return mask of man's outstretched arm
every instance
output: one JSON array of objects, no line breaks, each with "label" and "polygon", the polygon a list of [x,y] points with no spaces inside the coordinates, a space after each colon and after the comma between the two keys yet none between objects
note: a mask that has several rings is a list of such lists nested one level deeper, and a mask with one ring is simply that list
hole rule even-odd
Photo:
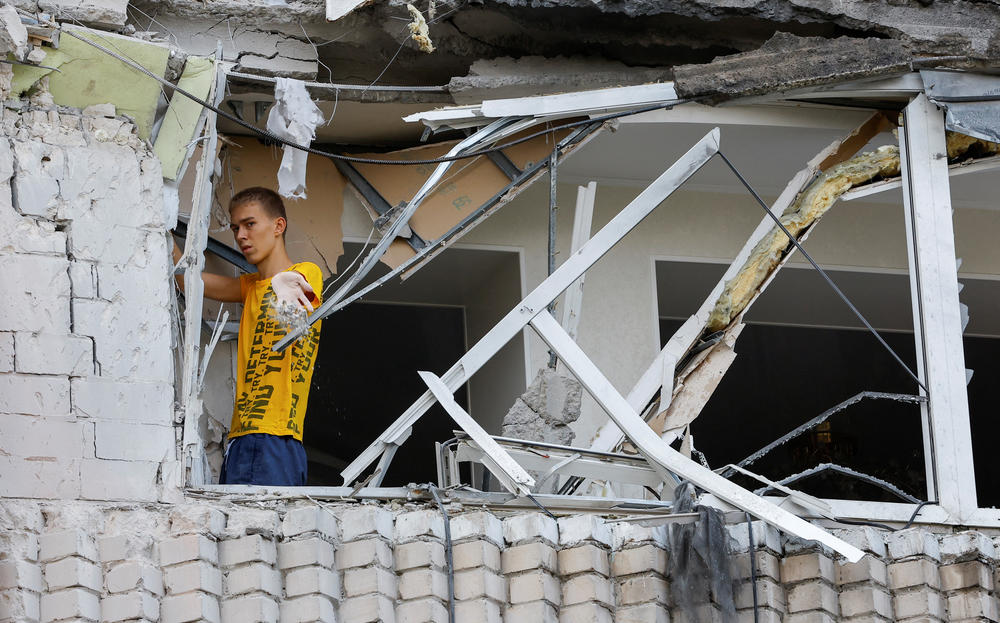
[{"label": "man's outstretched arm", "polygon": [[[202,272],[201,276],[204,284],[204,295],[208,298],[223,302],[242,302],[240,279],[207,272]],[[182,253],[174,240],[173,253],[173,259],[175,264],[181,259]],[[174,277],[182,291],[184,287],[183,282],[183,275],[179,274]]]}]

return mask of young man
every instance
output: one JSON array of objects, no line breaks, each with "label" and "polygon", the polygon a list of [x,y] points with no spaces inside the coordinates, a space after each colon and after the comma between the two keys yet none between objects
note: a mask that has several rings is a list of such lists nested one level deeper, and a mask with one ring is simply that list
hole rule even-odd
[{"label": "young man", "polygon": [[[290,329],[278,321],[275,312],[279,302],[299,306],[311,312],[322,291],[322,272],[311,262],[294,263],[287,254],[284,243],[287,219],[282,199],[273,190],[253,186],[240,192],[231,199],[229,207],[231,226],[236,243],[248,261],[257,267],[258,272],[236,278],[210,273],[202,273],[205,297],[224,302],[241,302],[243,306],[239,332],[236,398],[219,484],[246,484],[288,486],[304,485],[306,481],[306,454],[301,442],[307,402],[320,333],[320,322],[315,323],[307,334],[279,354],[270,349]],[[175,243],[174,255],[175,263],[181,254]]]}]

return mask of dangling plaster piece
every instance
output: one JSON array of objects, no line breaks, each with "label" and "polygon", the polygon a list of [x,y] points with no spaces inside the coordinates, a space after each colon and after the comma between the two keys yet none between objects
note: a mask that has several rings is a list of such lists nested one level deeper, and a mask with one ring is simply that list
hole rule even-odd
[{"label": "dangling plaster piece", "polygon": [[[324,120],[322,113],[310,97],[303,81],[278,77],[275,86],[275,105],[271,107],[267,122],[267,129],[275,135],[301,145],[309,145],[315,138],[315,130]],[[285,145],[282,161],[277,174],[279,194],[284,197],[302,199],[306,198],[305,178],[308,153]]]}]

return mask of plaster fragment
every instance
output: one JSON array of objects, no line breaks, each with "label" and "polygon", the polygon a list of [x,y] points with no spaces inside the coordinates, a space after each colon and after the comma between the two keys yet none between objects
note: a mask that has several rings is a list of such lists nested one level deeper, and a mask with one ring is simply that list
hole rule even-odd
[{"label": "plaster fragment", "polygon": [[[311,99],[302,81],[285,78],[278,78],[275,87],[275,105],[270,108],[266,129],[277,135],[300,145],[308,146],[315,138],[315,129],[324,121],[323,114]],[[282,161],[277,175],[280,194],[285,197],[301,199],[306,197],[305,181],[308,152],[285,146]]]},{"label": "plaster fragment", "polygon": [[45,60],[46,54],[45,50],[40,47],[35,47],[27,54],[26,60],[31,63],[38,64],[42,63]]},{"label": "plaster fragment", "polygon": [[20,60],[24,61],[31,47],[28,43],[27,30],[21,22],[19,15],[15,7],[9,4],[2,4],[0,8],[0,50],[4,55],[11,53]]}]

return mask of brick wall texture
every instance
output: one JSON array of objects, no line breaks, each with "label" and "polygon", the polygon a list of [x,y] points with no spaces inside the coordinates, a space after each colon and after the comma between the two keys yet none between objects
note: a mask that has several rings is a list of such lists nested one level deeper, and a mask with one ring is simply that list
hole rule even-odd
[{"label": "brick wall texture", "polygon": [[[0,475],[0,497],[157,501],[163,499],[164,483],[177,473],[174,409],[170,263],[160,165],[129,120],[65,109],[37,109],[24,102],[8,101],[0,119],[0,293]],[[68,589],[59,604],[89,611],[92,602],[78,589]]]},{"label": "brick wall texture", "polygon": [[[133,504],[12,499],[0,501],[0,621],[291,621],[339,621],[343,623],[448,621],[448,573],[443,516],[435,506],[220,499],[202,502]],[[647,527],[586,514],[552,518],[536,512],[496,513],[450,506],[456,622],[603,622],[755,621],[749,559],[754,558],[760,622],[997,621],[997,538],[973,531],[939,534],[920,526],[895,533],[855,526],[836,532],[868,552],[860,563],[847,564],[812,544],[786,538],[760,522],[754,522],[754,543],[749,542],[746,523],[729,526],[728,561],[737,611],[729,618],[710,594],[694,609],[677,605],[669,563],[672,556],[668,526]]]}]

